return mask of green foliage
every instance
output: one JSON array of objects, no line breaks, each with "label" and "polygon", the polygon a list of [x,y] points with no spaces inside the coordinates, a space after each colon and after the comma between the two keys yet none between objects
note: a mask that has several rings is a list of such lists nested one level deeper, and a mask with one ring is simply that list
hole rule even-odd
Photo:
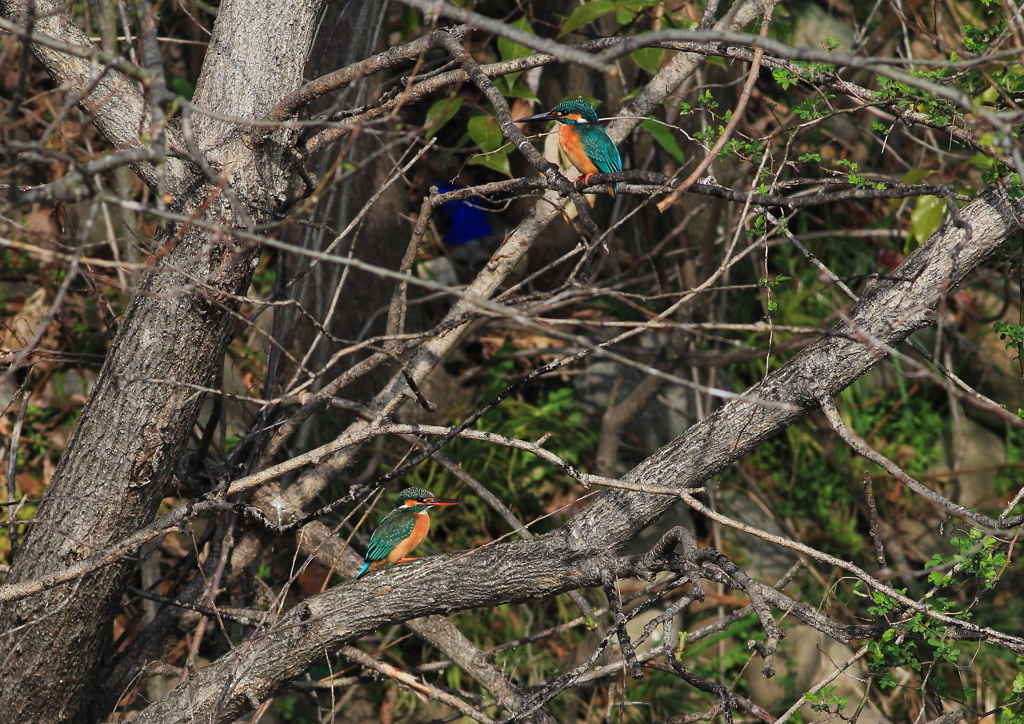
[{"label": "green foliage", "polygon": [[604,16],[614,12],[616,16],[616,21],[621,25],[626,25],[632,22],[640,12],[646,8],[661,4],[662,0],[592,0],[577,6],[563,22],[557,37],[560,38]]},{"label": "green foliage", "polygon": [[[947,628],[944,623],[920,610],[905,609],[900,602],[879,591],[872,591],[870,597],[872,603],[867,609],[869,616],[886,621],[889,625],[879,640],[868,644],[868,666],[876,676],[882,690],[895,688],[900,684],[892,668],[901,667],[922,673],[931,682],[932,690],[939,698],[962,702],[977,696],[977,691],[965,687],[959,692],[951,686],[944,672],[951,673],[954,680],[964,668],[963,658],[966,654],[977,666],[983,662],[976,654],[964,652],[962,643],[947,637]],[[936,612],[955,619],[970,620],[975,616],[971,609],[981,600],[978,594],[971,605],[958,608],[950,598],[933,595],[938,589],[960,588],[971,583],[981,583],[983,592],[993,590],[1008,561],[1006,554],[1000,549],[1005,543],[972,528],[966,536],[955,536],[950,541],[958,552],[950,556],[935,555],[925,566],[930,569],[929,582],[936,587],[923,602]],[[1018,676],[1004,697],[1001,712],[1007,722],[1018,721],[1020,704],[1024,690],[1024,681]],[[898,591],[906,596],[906,589]]]},{"label": "green foliage", "polygon": [[822,99],[816,96],[808,96],[800,104],[792,109],[795,114],[805,121],[815,120],[823,117],[827,115],[827,110],[822,108]]},{"label": "green foliage", "polygon": [[[535,51],[528,47],[503,37],[499,37],[497,43],[499,52],[503,61],[513,60],[532,55]],[[524,17],[512,22],[508,24],[512,27],[535,35],[535,33],[531,25],[527,19]]]},{"label": "green foliage", "polygon": [[776,83],[781,86],[783,90],[788,90],[790,87],[798,84],[800,79],[795,73],[785,68],[776,68],[772,70],[772,75]]},{"label": "green foliage", "polygon": [[[864,534],[859,530],[858,511],[863,502],[858,482],[866,470],[876,474],[880,469],[858,456],[852,455],[845,446],[825,446],[820,429],[808,423],[798,423],[749,454],[744,465],[750,478],[757,480],[781,519],[805,520],[802,529],[805,541],[856,561],[868,562],[870,546],[865,547]],[[839,395],[842,411],[848,425],[891,459],[895,459],[912,475],[920,476],[938,459],[946,427],[946,412],[921,394],[910,394],[897,383],[880,392],[869,380],[862,379]],[[795,279],[771,288],[778,306],[772,313],[775,324],[787,324],[816,314],[822,299],[812,289],[800,291]],[[765,374],[762,361],[751,368],[741,379],[756,380]],[[889,504],[878,495],[882,516],[893,514],[902,503]],[[739,478],[736,485],[745,486],[744,478]]]},{"label": "green foliage", "polygon": [[826,713],[834,715],[839,715],[846,707],[849,699],[838,696],[834,693],[837,687],[832,687],[825,687],[815,694],[807,693],[804,695],[804,699],[811,704],[812,710],[821,713]]},{"label": "green foliage", "polygon": [[940,226],[946,211],[946,202],[942,199],[932,196],[917,197],[911,214],[910,227],[903,253],[908,254],[925,242]]},{"label": "green foliage", "polygon": [[659,48],[643,48],[631,53],[631,57],[640,67],[653,75],[657,73],[659,69],[666,50]]},{"label": "green foliage", "polygon": [[483,165],[505,175],[511,176],[508,155],[512,149],[511,144],[507,144],[501,131],[498,120],[495,116],[488,114],[479,114],[471,117],[467,124],[467,130],[470,137],[479,146],[482,153],[472,158],[467,162],[471,165]]},{"label": "green foliage", "polygon": [[[755,163],[759,160],[764,149],[764,145],[761,139],[757,138],[751,139],[747,139],[734,135],[724,145],[719,157],[722,158],[733,156]],[[763,190],[758,193],[767,193],[767,186]]]},{"label": "green foliage", "polygon": [[994,40],[1002,34],[1005,29],[1005,22],[1001,22],[990,26],[982,28],[971,24],[965,26],[961,29],[963,46],[970,52],[980,54],[985,52]]},{"label": "green foliage", "polygon": [[[522,72],[517,72],[493,79],[495,84],[504,96],[531,100],[537,100],[535,95],[522,79]],[[499,36],[497,43],[499,52],[503,61],[508,61],[530,56],[536,52],[528,47]],[[533,34],[534,30],[527,19],[523,17],[509,24],[515,28]]]},{"label": "green foliage", "polygon": [[658,122],[653,120],[646,120],[641,123],[641,128],[648,132],[660,146],[674,158],[677,162],[681,164],[685,163],[685,155],[675,138],[670,129]]},{"label": "green foliage", "polygon": [[767,309],[771,312],[777,311],[779,307],[777,302],[771,298],[771,292],[780,284],[791,280],[791,276],[779,275],[774,278],[770,279],[763,277],[759,280],[758,285],[766,290],[769,296],[766,302]]},{"label": "green foliage", "polygon": [[1000,573],[1007,563],[1007,554],[999,549],[1001,542],[990,536],[985,536],[983,532],[971,528],[967,537],[959,536],[950,539],[950,543],[957,548],[958,553],[948,558],[936,553],[925,565],[925,569],[934,569],[929,575],[928,579],[934,586],[946,588],[954,584],[956,576],[976,578],[987,588],[991,589],[996,585]]},{"label": "green foliage", "polygon": [[444,98],[437,101],[428,109],[424,126],[425,132],[425,137],[428,141],[435,135],[457,114],[461,107],[463,102],[463,98],[457,97]]},{"label": "green foliage", "polygon": [[177,94],[191,101],[196,87],[186,79],[174,76],[170,76],[168,80],[168,86]]},{"label": "green foliage", "polygon": [[592,0],[575,8],[562,24],[557,37],[560,38],[589,23],[614,11],[619,4],[614,0]]},{"label": "green foliage", "polygon": [[705,109],[712,111],[720,105],[715,100],[709,88],[699,94],[698,101]]},{"label": "green foliage", "polygon": [[847,181],[852,185],[859,186],[863,186],[867,183],[867,179],[863,176],[858,175],[859,167],[858,163],[845,159],[838,159],[836,163],[847,171]]},{"label": "green foliage", "polygon": [[1024,344],[1024,325],[1015,325],[1008,322],[1001,321],[993,323],[993,331],[998,334],[1001,340],[1006,342],[1006,348],[1016,347],[1019,348]]},{"label": "green foliage", "polygon": [[[1012,683],[1012,689],[1010,693],[1001,704],[998,719],[998,724],[1024,724],[1024,670],[1019,670]],[[1024,667],[1024,657],[1018,657],[1016,661],[1018,668]]]}]

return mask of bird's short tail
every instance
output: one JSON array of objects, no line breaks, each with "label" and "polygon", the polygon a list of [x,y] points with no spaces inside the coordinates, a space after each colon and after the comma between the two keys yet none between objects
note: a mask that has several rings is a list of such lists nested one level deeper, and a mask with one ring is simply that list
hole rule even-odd
[{"label": "bird's short tail", "polygon": [[362,567],[358,573],[356,574],[355,579],[358,579],[371,569],[373,562],[366,562]]}]

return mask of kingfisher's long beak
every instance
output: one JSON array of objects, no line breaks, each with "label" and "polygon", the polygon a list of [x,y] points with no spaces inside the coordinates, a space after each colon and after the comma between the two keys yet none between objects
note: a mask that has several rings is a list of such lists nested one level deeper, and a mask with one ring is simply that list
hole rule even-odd
[{"label": "kingfisher's long beak", "polygon": [[512,121],[515,123],[520,123],[535,122],[557,120],[558,117],[549,113],[542,113]]},{"label": "kingfisher's long beak", "polygon": [[432,506],[450,506],[464,504],[465,501],[450,499],[437,498],[433,498],[425,502]]}]

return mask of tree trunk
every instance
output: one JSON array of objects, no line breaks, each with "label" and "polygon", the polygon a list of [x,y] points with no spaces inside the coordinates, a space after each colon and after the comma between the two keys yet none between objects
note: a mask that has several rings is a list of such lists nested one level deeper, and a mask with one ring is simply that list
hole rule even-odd
[{"label": "tree trunk", "polygon": [[[164,168],[169,211],[186,217],[199,211],[213,229],[171,222],[157,238],[156,248],[170,249],[143,279],[121,323],[103,369],[7,579],[11,583],[37,578],[107,547],[151,520],[173,477],[203,399],[194,387],[211,384],[235,325],[235,313],[248,286],[259,247],[231,239],[231,230],[268,217],[261,209],[279,210],[286,201],[291,173],[273,136],[260,148],[248,148],[241,138],[241,127],[202,112],[259,120],[275,102],[298,86],[321,5],[320,0],[282,0],[274,3],[228,0],[221,5],[191,114],[195,142],[213,173],[226,175],[228,183],[223,190],[192,165],[169,159]],[[136,565],[131,559],[76,582],[0,609],[0,630],[6,631],[5,655],[0,663],[0,708],[6,721],[90,721],[100,712],[90,712],[90,695],[98,669],[109,653],[113,621],[123,586]],[[129,79],[112,72],[107,82],[117,91],[111,103],[110,88],[98,88],[92,96],[105,98],[102,106],[83,100],[82,107],[96,113],[96,124],[115,144],[142,145],[136,134],[149,130],[145,102]],[[64,13],[62,3],[35,4],[36,31],[79,46],[89,42]],[[96,67],[41,46],[32,49],[57,82],[72,81],[80,89]],[[3,15],[25,23],[25,7],[4,3]],[[156,184],[160,174],[152,168],[139,169],[146,182]],[[173,144],[179,135],[169,128],[168,136]]]}]

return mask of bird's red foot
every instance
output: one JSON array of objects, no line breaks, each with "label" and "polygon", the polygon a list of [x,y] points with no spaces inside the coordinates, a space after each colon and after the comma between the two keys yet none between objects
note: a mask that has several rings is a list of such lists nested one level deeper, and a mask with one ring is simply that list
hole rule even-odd
[{"label": "bird's red foot", "polygon": [[402,563],[412,561],[417,559],[414,557],[403,557],[398,560],[397,563]]},{"label": "bird's red foot", "polygon": [[575,184],[577,190],[581,189],[589,185],[589,180],[596,173],[588,173],[582,175],[576,179]]}]

